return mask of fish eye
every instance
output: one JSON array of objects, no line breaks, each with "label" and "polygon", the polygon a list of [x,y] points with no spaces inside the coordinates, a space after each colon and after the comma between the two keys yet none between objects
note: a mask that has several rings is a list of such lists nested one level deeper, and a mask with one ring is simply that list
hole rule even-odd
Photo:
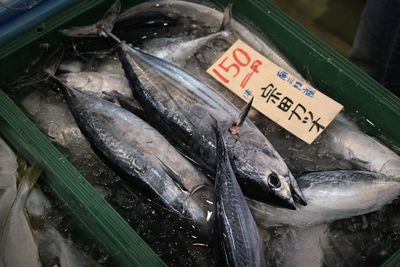
[{"label": "fish eye", "polygon": [[275,173],[271,173],[268,177],[268,184],[273,188],[279,188],[281,185],[281,183],[279,179]]}]

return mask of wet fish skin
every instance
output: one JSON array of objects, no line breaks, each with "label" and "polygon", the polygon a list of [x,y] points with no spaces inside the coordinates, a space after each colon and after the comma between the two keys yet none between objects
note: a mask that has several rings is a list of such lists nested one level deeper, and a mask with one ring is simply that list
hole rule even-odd
[{"label": "wet fish skin", "polygon": [[206,36],[201,37],[197,38],[159,38],[148,41],[150,42],[146,42],[142,45],[142,49],[150,54],[163,59],[171,63],[175,64],[179,66],[184,66],[186,61],[195,54],[198,49],[209,42],[217,38],[222,38],[230,35],[230,31],[219,31],[221,32],[212,33]]},{"label": "wet fish skin", "polygon": [[[126,75],[133,91],[133,95],[141,105],[146,115],[146,120],[156,127],[184,150],[192,158],[210,173],[214,172],[216,163],[215,152],[215,138],[213,134],[215,122],[215,118],[232,122],[239,112],[235,106],[187,72],[165,61],[121,43],[118,52]],[[282,159],[262,133],[247,119],[241,128],[240,138],[234,143],[228,142],[234,170],[238,171],[237,176],[239,181],[244,187],[249,186],[252,190],[247,190],[251,197],[255,197],[263,201],[274,199],[290,208],[295,208],[292,196],[298,198],[301,204],[306,204],[301,192],[298,187],[296,182]],[[276,187],[269,183],[271,174],[279,180]],[[244,165],[253,164],[253,166],[241,166]]]},{"label": "wet fish skin", "polygon": [[360,169],[384,174],[385,175],[393,177],[400,178],[400,156],[373,138],[362,132],[354,125],[352,125],[349,121],[342,117],[339,117],[326,132],[325,139],[326,144],[321,153],[327,150],[336,157],[340,159],[344,159],[352,163],[356,167]]},{"label": "wet fish skin", "polygon": [[[171,210],[188,217],[201,224],[205,223],[204,211],[194,199],[188,197],[192,188],[208,183],[207,179],[189,163],[152,127],[131,113],[107,101],[90,96],[62,84],[68,105],[82,132],[97,151],[111,164],[116,168],[127,181],[159,203]],[[166,163],[176,173],[176,177],[172,177],[165,169],[162,162]]]},{"label": "wet fish skin", "polygon": [[41,170],[38,165],[33,165],[27,176],[23,177],[18,188],[17,195],[8,216],[4,227],[0,233],[0,259],[5,267],[22,266],[33,266],[31,267],[41,266],[38,253],[37,243],[29,222],[25,209],[25,204],[30,191],[36,182]]},{"label": "wet fish skin", "polygon": [[316,172],[303,175],[297,179],[299,184],[308,200],[308,205],[304,207],[300,207],[295,211],[288,210],[251,200],[248,200],[251,211],[257,223],[260,227],[267,228],[271,226],[289,225],[294,226],[307,226],[356,216],[376,211],[396,198],[400,193],[400,180],[388,177],[382,174],[360,171],[342,171],[332,171]]},{"label": "wet fish skin", "polygon": [[17,193],[17,162],[16,157],[14,153],[4,140],[0,138],[0,233],[3,228],[5,221],[13,203]]},{"label": "wet fish skin", "polygon": [[215,201],[216,231],[217,239],[220,243],[224,257],[227,266],[266,266],[263,253],[263,247],[261,242],[256,224],[253,218],[241,189],[237,181],[233,170],[231,166],[224,139],[222,128],[219,124],[217,136],[217,155],[218,159],[215,183],[215,190],[216,194]]}]

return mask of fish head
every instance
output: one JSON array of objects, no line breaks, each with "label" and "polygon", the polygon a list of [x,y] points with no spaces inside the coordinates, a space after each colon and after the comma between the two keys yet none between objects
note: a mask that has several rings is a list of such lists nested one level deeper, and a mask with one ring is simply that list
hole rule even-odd
[{"label": "fish head", "polygon": [[265,143],[265,139],[256,134],[252,131],[246,132],[245,127],[242,127],[240,137],[229,135],[227,139],[229,144],[229,152],[233,168],[241,185],[242,189],[246,196],[260,201],[274,204],[296,210],[295,201],[303,205],[307,203],[305,198],[297,184],[297,183],[290,171],[282,159],[269,143]]}]

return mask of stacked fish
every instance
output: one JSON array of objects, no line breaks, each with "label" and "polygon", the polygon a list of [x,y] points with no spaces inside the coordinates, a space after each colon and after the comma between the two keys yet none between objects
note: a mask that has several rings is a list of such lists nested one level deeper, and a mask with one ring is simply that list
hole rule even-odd
[{"label": "stacked fish", "polygon": [[[270,239],[266,255],[274,259],[276,264],[290,266],[320,266],[324,255],[320,249],[309,249],[310,255],[306,260],[296,244],[325,235],[327,222],[373,212],[395,199],[400,192],[400,157],[389,149],[361,132],[345,118],[338,118],[316,142],[314,162],[321,158],[334,159],[359,170],[332,171],[334,163],[328,164],[329,168],[302,165],[298,167],[299,152],[281,157],[262,129],[273,127],[247,104],[209,77],[205,70],[237,39],[243,40],[278,65],[300,78],[301,76],[272,45],[231,17],[231,5],[222,13],[211,7],[186,1],[167,0],[146,2],[131,8],[119,15],[120,3],[116,2],[100,21],[94,25],[63,30],[63,35],[86,38],[73,44],[70,50],[83,59],[91,54],[94,46],[97,61],[88,68],[84,66],[89,61],[60,62],[63,52],[59,48],[46,63],[45,72],[61,91],[80,130],[98,156],[134,189],[158,204],[206,229],[211,225],[207,206],[199,196],[205,190],[209,196],[215,195],[215,231],[223,261],[229,266],[265,266],[264,247],[257,227],[266,228],[284,226],[287,232],[280,240]],[[295,255],[288,261],[277,259],[284,256],[280,246],[285,238],[290,240],[289,250]],[[296,174],[311,171],[295,179],[290,170],[296,170]],[[231,127],[240,127],[240,134],[231,131]],[[119,60],[112,58],[116,47]]]}]

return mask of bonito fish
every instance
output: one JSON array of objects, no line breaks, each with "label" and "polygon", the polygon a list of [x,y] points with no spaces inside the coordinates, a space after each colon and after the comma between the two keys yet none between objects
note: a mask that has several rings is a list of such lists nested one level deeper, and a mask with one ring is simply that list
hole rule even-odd
[{"label": "bonito fish", "polygon": [[257,227],[232,169],[226,148],[226,144],[223,135],[226,132],[221,129],[225,126],[219,125],[217,132],[217,155],[218,159],[216,177],[215,183],[216,199],[215,203],[216,207],[216,231],[218,240],[227,266],[265,266],[263,247],[259,235]]},{"label": "bonito fish", "polygon": [[109,102],[83,93],[65,84],[55,77],[51,77],[62,89],[70,110],[81,130],[96,151],[110,164],[130,183],[157,202],[168,208],[201,224],[205,223],[204,210],[191,194],[195,190],[200,186],[207,185],[208,181],[206,177],[186,160],[164,137],[148,124],[128,111]]}]

